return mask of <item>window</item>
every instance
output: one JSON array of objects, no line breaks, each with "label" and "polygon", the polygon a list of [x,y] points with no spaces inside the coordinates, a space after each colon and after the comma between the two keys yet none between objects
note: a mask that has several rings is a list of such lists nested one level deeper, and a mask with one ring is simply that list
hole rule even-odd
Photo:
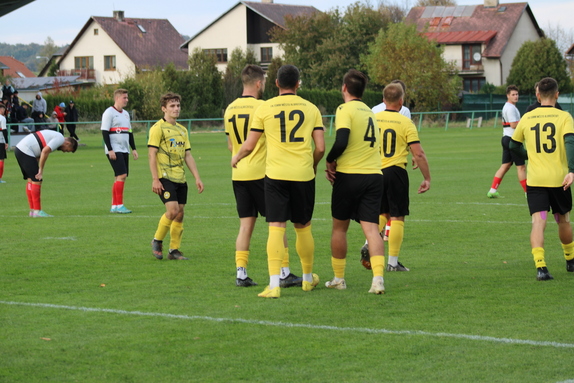
[{"label": "window", "polygon": [[112,71],[116,70],[116,56],[114,55],[112,56],[104,56],[104,70],[108,71]]},{"label": "window", "polygon": [[93,56],[86,56],[84,57],[75,57],[75,69],[93,69]]},{"label": "window", "polygon": [[271,47],[262,47],[261,50],[261,62],[271,62],[273,57],[273,48]]},{"label": "window", "polygon": [[99,35],[99,29],[95,28],[93,31],[93,33],[95,36]]},{"label": "window", "polygon": [[208,55],[212,55],[216,56],[218,64],[219,63],[226,63],[227,61],[227,49],[206,49],[202,51]]},{"label": "window", "polygon": [[[463,45],[463,64],[462,69],[469,69],[473,66],[478,65],[482,65],[481,56],[481,44],[476,44],[472,45]],[[478,58],[478,60],[475,59]]]},{"label": "window", "polygon": [[468,77],[463,79],[463,86],[464,90],[469,92],[476,93],[484,86],[486,81],[484,77],[468,78]]}]

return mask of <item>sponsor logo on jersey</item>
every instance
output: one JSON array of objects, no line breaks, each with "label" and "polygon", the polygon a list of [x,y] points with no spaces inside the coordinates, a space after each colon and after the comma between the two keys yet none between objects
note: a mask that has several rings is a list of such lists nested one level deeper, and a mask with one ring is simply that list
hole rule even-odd
[{"label": "sponsor logo on jersey", "polygon": [[172,138],[168,140],[171,142],[170,143],[170,147],[182,147],[186,144],[185,143],[184,141],[177,141],[173,138]]}]

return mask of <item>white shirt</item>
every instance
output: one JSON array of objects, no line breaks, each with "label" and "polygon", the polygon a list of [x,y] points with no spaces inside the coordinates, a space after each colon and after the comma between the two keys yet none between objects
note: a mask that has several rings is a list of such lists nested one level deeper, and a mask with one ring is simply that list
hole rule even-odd
[{"label": "white shirt", "polygon": [[39,158],[41,154],[42,149],[39,144],[36,135],[38,136],[43,143],[43,147],[49,146],[53,152],[63,145],[65,140],[64,136],[60,133],[55,131],[47,130],[44,130],[28,135],[18,143],[16,147],[25,154],[32,157]]},{"label": "white shirt", "polygon": [[0,116],[0,144],[4,144],[6,143],[5,140],[4,135],[2,131],[7,129],[6,124],[6,120],[5,116],[1,115]]},{"label": "white shirt", "polygon": [[502,110],[503,132],[503,136],[512,136],[515,130],[509,126],[503,126],[512,122],[516,122],[520,121],[520,112],[513,103],[506,102]]},{"label": "white shirt", "polygon": [[[129,140],[129,135],[132,131],[129,113],[124,109],[120,112],[113,106],[106,109],[102,116],[101,131],[110,131],[110,142],[114,152],[130,153]],[[106,145],[104,145],[105,153],[108,154],[108,149]]]},{"label": "white shirt", "polygon": [[[378,113],[383,111],[386,110],[386,106],[384,102],[382,103],[381,103],[372,108],[373,113],[377,114]],[[410,119],[411,119],[411,115],[410,110],[403,105],[400,110],[399,113],[404,116]]]}]

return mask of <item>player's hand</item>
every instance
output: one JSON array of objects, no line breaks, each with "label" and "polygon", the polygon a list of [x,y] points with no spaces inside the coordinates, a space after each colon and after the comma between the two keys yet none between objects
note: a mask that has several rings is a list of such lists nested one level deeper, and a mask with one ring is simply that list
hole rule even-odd
[{"label": "player's hand", "polygon": [[414,170],[418,169],[418,164],[417,164],[415,159],[413,157],[412,159],[412,169]]},{"label": "player's hand", "polygon": [[110,151],[108,151],[108,155],[110,160],[114,160],[115,161],[117,157],[116,156],[115,152],[112,150]]},{"label": "player's hand", "polygon": [[326,178],[333,186],[333,184],[335,180],[336,168],[337,164],[335,160],[334,162],[326,162],[326,165],[327,167],[325,171],[326,173]]},{"label": "player's hand", "polygon": [[418,194],[420,194],[424,193],[430,189],[430,181],[424,180],[423,181],[419,187],[418,192]]},{"label": "player's hand", "polygon": [[236,155],[232,157],[231,162],[231,166],[232,168],[236,168],[239,161],[237,158],[237,155]]},{"label": "player's hand", "polygon": [[164,190],[162,183],[158,179],[152,181],[152,189],[153,193],[154,193],[161,196]]},{"label": "player's hand", "polygon": [[138,154],[136,150],[132,150],[132,154],[135,161],[136,160],[139,158]]},{"label": "player's hand", "polygon": [[39,170],[35,177],[37,180],[41,181],[43,177],[42,170]]},{"label": "player's hand", "polygon": [[562,184],[564,190],[566,190],[571,186],[574,181],[574,173],[570,173],[572,172],[568,173],[567,173]]},{"label": "player's hand", "polygon": [[203,192],[204,188],[204,186],[201,180],[199,179],[200,180],[196,180],[196,185],[198,192],[198,194],[201,194]]},{"label": "player's hand", "polygon": [[6,142],[5,147],[5,149],[8,150],[8,145]]}]

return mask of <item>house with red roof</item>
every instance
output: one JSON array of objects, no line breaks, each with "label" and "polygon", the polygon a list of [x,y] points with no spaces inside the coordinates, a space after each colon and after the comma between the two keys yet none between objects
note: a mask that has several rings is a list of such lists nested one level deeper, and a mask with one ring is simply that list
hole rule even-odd
[{"label": "house with red roof", "polygon": [[11,56],[0,56],[0,70],[1,74],[5,77],[18,78],[24,78],[37,77],[31,70],[27,68],[25,64]]},{"label": "house with red roof", "polygon": [[224,71],[233,50],[238,47],[244,52],[251,49],[264,69],[268,66],[273,58],[283,56],[283,52],[278,43],[272,43],[269,34],[270,30],[276,27],[285,29],[285,17],[290,16],[311,15],[318,11],[315,7],[281,4],[275,3],[271,0],[261,0],[260,2],[250,1],[240,1],[198,33],[181,45],[181,49],[187,49],[190,56],[197,47],[217,57],[217,66],[220,71]]},{"label": "house with red roof", "polygon": [[58,76],[69,76],[78,75],[80,80],[100,84],[116,84],[139,71],[151,70],[173,63],[177,69],[187,69],[187,54],[179,49],[184,39],[167,19],[126,18],[123,11],[114,11],[113,17],[106,17],[92,16],[85,25],[70,45],[57,61],[58,69]]},{"label": "house with red roof", "polygon": [[464,90],[470,92],[477,92],[486,82],[499,86],[505,84],[514,58],[518,50],[525,41],[534,41],[545,36],[539,26],[528,3],[515,3],[499,4],[498,0],[486,0],[481,5],[413,7],[408,13],[405,22],[416,24],[417,30],[431,40],[445,47],[443,56],[446,61],[454,62],[463,80]]}]

